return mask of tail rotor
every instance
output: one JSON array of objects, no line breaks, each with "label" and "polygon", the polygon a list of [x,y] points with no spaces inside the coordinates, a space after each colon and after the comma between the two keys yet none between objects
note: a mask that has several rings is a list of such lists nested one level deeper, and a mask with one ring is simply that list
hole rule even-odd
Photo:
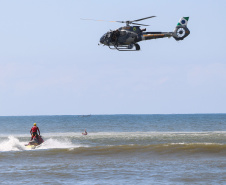
[{"label": "tail rotor", "polygon": [[173,33],[173,35],[174,39],[178,41],[181,40],[182,40],[190,34],[190,30],[187,28],[187,24],[189,19],[189,17],[182,17],[179,21]]}]

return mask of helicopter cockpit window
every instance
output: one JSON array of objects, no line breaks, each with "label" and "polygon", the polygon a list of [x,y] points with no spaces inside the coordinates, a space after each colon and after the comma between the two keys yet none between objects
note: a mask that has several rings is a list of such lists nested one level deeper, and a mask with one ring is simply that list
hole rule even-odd
[{"label": "helicopter cockpit window", "polygon": [[113,33],[109,32],[108,32],[106,36],[106,37],[110,38],[108,37],[111,37],[111,34]]}]

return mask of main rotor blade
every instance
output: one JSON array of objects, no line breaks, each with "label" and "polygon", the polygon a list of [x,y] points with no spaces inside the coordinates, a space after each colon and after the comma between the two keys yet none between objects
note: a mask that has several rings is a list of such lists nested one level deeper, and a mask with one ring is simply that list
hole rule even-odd
[{"label": "main rotor blade", "polygon": [[151,16],[149,17],[143,18],[132,21],[130,22],[136,22],[147,19],[152,18],[157,16]]},{"label": "main rotor blade", "polygon": [[94,21],[98,21],[111,22],[120,22],[118,21],[114,21],[102,20],[89,19],[79,18],[82,20],[87,20]]},{"label": "main rotor blade", "polygon": [[135,23],[131,23],[131,24],[136,25],[146,26],[150,26],[151,25],[147,25]]},{"label": "main rotor blade", "polygon": [[112,21],[115,22],[122,23],[126,23],[126,21]]}]

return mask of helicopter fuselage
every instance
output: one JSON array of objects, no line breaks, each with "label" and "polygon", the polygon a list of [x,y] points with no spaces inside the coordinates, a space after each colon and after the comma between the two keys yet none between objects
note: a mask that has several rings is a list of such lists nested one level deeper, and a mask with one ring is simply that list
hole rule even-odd
[{"label": "helicopter fuselage", "polygon": [[121,27],[118,29],[114,31],[110,31],[104,34],[100,39],[100,43],[104,45],[109,46],[110,49],[116,49],[120,51],[131,51],[134,47],[135,45],[135,51],[140,50],[140,46],[137,43],[141,41],[154,39],[168,37],[168,38],[173,37],[177,40],[182,40],[190,34],[190,32],[187,27],[181,26],[178,25],[175,29],[174,32],[146,32],[145,33],[146,29],[140,29],[140,26],[129,26]]},{"label": "helicopter fuselage", "polygon": [[[136,43],[145,40],[155,39],[158,38],[169,37],[173,36],[173,32],[146,32],[145,33],[146,29],[141,30],[140,27],[141,26],[124,26],[126,27],[122,27],[114,31],[110,31],[104,34],[100,39],[100,43],[104,45],[109,46],[110,48],[111,49],[115,49],[115,48],[119,50],[122,49],[122,50],[129,49],[129,50],[133,48],[134,45],[136,48],[136,50],[140,50],[140,48],[138,44]],[[112,48],[110,46],[114,46],[114,48]]]}]

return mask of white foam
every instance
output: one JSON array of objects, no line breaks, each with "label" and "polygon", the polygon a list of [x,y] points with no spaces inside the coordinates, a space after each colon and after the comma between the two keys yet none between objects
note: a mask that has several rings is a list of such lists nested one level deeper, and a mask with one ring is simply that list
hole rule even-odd
[{"label": "white foam", "polygon": [[[52,138],[45,140],[40,146],[36,148],[36,150],[45,149],[63,149],[68,148],[68,149],[81,147],[81,145],[78,145],[72,144],[72,142],[67,139],[63,139],[59,140],[60,139],[53,139]],[[16,137],[12,136],[8,136],[8,138],[4,140],[0,143],[0,152],[15,151],[32,150],[34,150],[29,148],[28,148],[24,145],[28,143],[29,142],[20,142]]]},{"label": "white foam", "polygon": [[26,149],[25,144],[26,144],[25,142],[21,142],[16,138],[12,136],[9,136],[7,140],[1,142],[0,145],[0,152],[5,151],[17,151],[24,150]]},{"label": "white foam", "polygon": [[56,149],[75,148],[82,147],[79,145],[72,144],[72,142],[67,139],[60,140],[56,139],[49,138],[51,139],[48,139],[37,148],[38,149]]}]

